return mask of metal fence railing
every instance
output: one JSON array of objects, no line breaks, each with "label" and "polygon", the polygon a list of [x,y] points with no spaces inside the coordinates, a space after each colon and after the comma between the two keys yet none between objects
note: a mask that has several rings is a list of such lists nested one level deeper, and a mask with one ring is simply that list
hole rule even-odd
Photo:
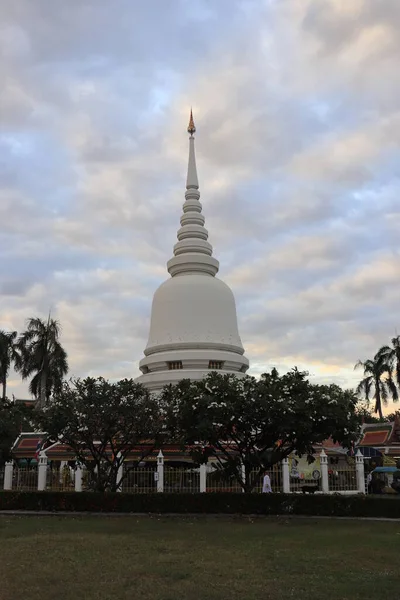
[{"label": "metal fence railing", "polygon": [[51,491],[75,491],[75,473],[73,469],[65,465],[63,468],[50,469],[50,468],[47,469],[46,478],[46,490]]},{"label": "metal fence railing", "polygon": [[164,470],[164,492],[170,493],[177,492],[196,493],[200,491],[200,477],[199,470],[183,468],[166,467]]},{"label": "metal fence railing", "polygon": [[242,488],[238,482],[234,477],[228,476],[222,472],[216,469],[212,469],[207,473],[206,482],[206,492],[233,492],[237,493],[242,492]]},{"label": "metal fence railing", "polygon": [[[200,493],[201,469],[190,464],[174,467],[170,464],[160,468],[160,483],[158,483],[158,476],[157,465],[140,467],[132,464],[125,465],[125,471],[121,486],[124,493],[152,493],[163,487],[164,493]],[[358,493],[359,478],[355,464],[341,464],[339,465],[329,465],[327,485],[329,493]],[[15,463],[14,466],[0,467],[0,489],[4,489],[4,480],[7,472],[7,488],[12,481],[12,489],[26,491],[36,491],[38,487],[38,465],[18,467]],[[75,491],[76,470],[66,465],[61,468],[54,464],[48,464],[46,472],[46,484],[45,489],[49,491]],[[239,482],[233,477],[209,465],[205,474],[205,492],[230,492],[239,493],[243,491]],[[295,477],[286,472],[285,477],[289,477],[290,489],[291,493],[322,492],[322,477],[309,478]],[[284,470],[282,464],[278,464],[268,471],[273,493],[283,493]],[[92,480],[94,476],[84,467],[81,472],[82,490],[89,491],[96,488]],[[262,492],[263,480],[263,474],[261,474],[252,491],[256,493]],[[252,480],[258,475],[258,471],[252,471]],[[79,484],[77,479],[78,490]]]},{"label": "metal fence railing", "polygon": [[129,493],[151,493],[157,491],[157,483],[155,479],[155,475],[156,471],[153,469],[135,468],[128,471],[122,481],[122,492]]},{"label": "metal fence railing", "polygon": [[314,478],[296,478],[290,477],[290,493],[305,493],[310,492],[312,493],[322,491],[322,482],[321,478],[316,479]]},{"label": "metal fence railing", "polygon": [[17,490],[24,491],[36,491],[38,488],[38,469],[36,465],[32,467],[18,467],[14,468],[13,473],[13,480],[12,487]]},{"label": "metal fence railing", "polygon": [[[282,476],[282,469],[281,464],[276,464],[274,468],[267,471],[266,472],[269,476],[271,484],[271,488],[273,493],[279,493],[283,491]],[[253,491],[260,493],[262,492],[263,484],[264,473],[263,473]],[[256,471],[253,471],[252,474],[256,474]]]},{"label": "metal fence railing", "polygon": [[341,467],[340,468],[332,469],[328,472],[329,490],[331,492],[356,492],[358,489],[357,484],[357,480],[356,469],[353,467],[349,467],[345,468]]},{"label": "metal fence railing", "polygon": [[[207,473],[206,486],[206,492],[231,492],[240,493],[244,491],[238,481],[233,476],[229,477],[219,470],[215,470]],[[282,491],[282,469],[280,463],[266,472],[270,478],[272,493],[278,493]],[[259,478],[253,489],[253,492],[258,493],[262,493],[263,483],[263,478],[265,473],[259,475],[259,471],[253,469],[251,476],[252,482],[258,475]]]}]

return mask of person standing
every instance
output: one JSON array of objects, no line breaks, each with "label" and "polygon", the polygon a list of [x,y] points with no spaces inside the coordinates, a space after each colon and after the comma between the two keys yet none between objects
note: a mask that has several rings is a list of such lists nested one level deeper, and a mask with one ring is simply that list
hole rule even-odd
[{"label": "person standing", "polygon": [[267,472],[266,474],[265,472],[263,480],[262,493],[272,493],[271,482],[270,477]]},{"label": "person standing", "polygon": [[370,471],[367,476],[367,486],[368,494],[371,494],[372,492],[372,484],[371,486],[372,478],[372,474]]}]

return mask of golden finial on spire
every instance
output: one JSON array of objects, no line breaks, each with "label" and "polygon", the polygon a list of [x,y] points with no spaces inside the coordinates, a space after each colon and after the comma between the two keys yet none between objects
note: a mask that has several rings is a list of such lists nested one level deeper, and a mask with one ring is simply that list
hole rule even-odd
[{"label": "golden finial on spire", "polygon": [[193,118],[192,110],[191,108],[190,114],[190,118],[188,127],[187,131],[191,134],[191,138],[196,131],[196,130]]}]

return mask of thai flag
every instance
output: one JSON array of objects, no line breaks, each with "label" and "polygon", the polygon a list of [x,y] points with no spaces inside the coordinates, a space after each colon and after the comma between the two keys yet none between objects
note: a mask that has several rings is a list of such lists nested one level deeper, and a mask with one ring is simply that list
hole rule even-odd
[{"label": "thai flag", "polygon": [[41,449],[42,444],[41,440],[38,440],[38,441],[35,454],[35,459],[38,460]]}]

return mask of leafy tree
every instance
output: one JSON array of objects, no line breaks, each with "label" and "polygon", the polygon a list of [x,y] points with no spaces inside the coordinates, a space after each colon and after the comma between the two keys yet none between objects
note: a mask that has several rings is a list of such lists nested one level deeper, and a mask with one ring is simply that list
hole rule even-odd
[{"label": "leafy tree", "polygon": [[30,392],[37,398],[39,407],[43,408],[48,401],[52,393],[60,389],[63,378],[68,372],[67,354],[60,342],[60,325],[58,321],[51,319],[50,314],[47,322],[37,318],[29,319],[27,328],[18,341],[18,347],[21,357],[19,367],[23,380],[32,377],[29,387]]},{"label": "leafy tree", "polygon": [[382,419],[373,415],[364,405],[359,403],[357,409],[357,413],[362,421],[364,423],[369,424],[386,423],[393,422],[395,419],[400,417],[400,412],[398,411],[384,415]]},{"label": "leafy tree", "polygon": [[2,398],[5,402],[6,396],[7,380],[11,366],[14,364],[18,368],[20,357],[16,347],[17,331],[7,332],[3,330],[0,330],[0,383],[2,386]]},{"label": "leafy tree", "polygon": [[354,367],[355,369],[362,368],[364,373],[364,377],[360,382],[356,390],[357,394],[365,398],[368,403],[373,397],[375,401],[374,412],[378,414],[380,419],[383,419],[382,405],[386,405],[391,397],[395,402],[398,398],[398,392],[394,381],[391,376],[391,367],[388,358],[388,354],[383,346],[373,359],[369,359],[363,362],[359,360]]},{"label": "leafy tree", "polygon": [[[131,451],[136,448],[141,452],[139,463],[161,445],[163,424],[160,415],[160,403],[141,385],[126,379],[115,383],[111,383],[102,378],[88,378],[63,383],[62,388],[56,390],[50,403],[41,410],[36,411],[36,423],[47,435],[49,441],[61,441],[73,449],[78,461],[87,467],[93,487],[98,491],[116,491],[122,480],[117,481],[118,469]],[[146,440],[146,445],[141,444]]]},{"label": "leafy tree", "polygon": [[380,418],[375,416],[370,412],[369,405],[368,401],[360,401],[357,406],[356,411],[363,424],[364,423],[368,424],[381,423],[388,421],[387,417]]},{"label": "leafy tree", "polygon": [[400,417],[400,411],[396,411],[393,413],[387,414],[386,417],[385,417],[388,422],[392,422],[396,420],[396,418],[399,419]]},{"label": "leafy tree", "polygon": [[25,420],[28,420],[31,409],[24,406],[17,405],[6,398],[4,399],[0,399],[0,465],[12,458],[11,451],[12,446],[20,432]]},{"label": "leafy tree", "polygon": [[[167,421],[171,430],[175,431],[182,444],[190,448],[192,457],[199,462],[205,462],[212,456],[220,469],[234,477],[246,492],[250,492],[259,480],[263,471],[295,452],[299,455],[307,454],[312,462],[313,445],[321,442],[330,437],[348,447],[357,437],[360,421],[356,413],[357,399],[352,392],[342,390],[337,386],[312,385],[307,379],[307,373],[295,369],[282,376],[274,369],[269,373],[264,374],[258,382],[254,377],[245,376],[240,378],[233,375],[212,373],[205,380],[194,382],[183,380],[175,386],[168,386],[163,390],[162,400],[167,408]],[[245,476],[241,475],[244,464]]]}]

